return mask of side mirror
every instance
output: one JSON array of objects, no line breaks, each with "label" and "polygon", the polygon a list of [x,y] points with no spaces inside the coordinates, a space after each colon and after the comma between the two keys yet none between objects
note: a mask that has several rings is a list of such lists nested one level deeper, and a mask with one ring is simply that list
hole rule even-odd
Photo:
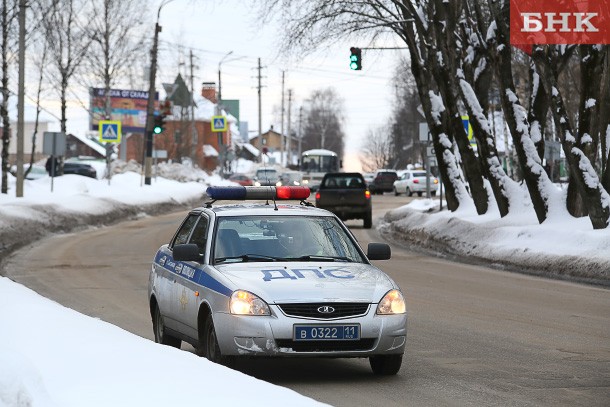
[{"label": "side mirror", "polygon": [[387,260],[391,258],[391,249],[389,245],[385,243],[368,243],[367,257],[371,260]]},{"label": "side mirror", "polygon": [[173,259],[177,261],[192,261],[201,262],[202,258],[201,254],[199,252],[199,247],[195,244],[179,244],[174,246],[173,251]]}]

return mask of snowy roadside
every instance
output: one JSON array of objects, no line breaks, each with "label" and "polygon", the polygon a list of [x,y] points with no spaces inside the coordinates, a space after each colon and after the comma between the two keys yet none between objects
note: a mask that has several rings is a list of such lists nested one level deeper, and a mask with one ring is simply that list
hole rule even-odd
[{"label": "snowy roadside", "polygon": [[[0,201],[0,263],[12,252],[23,246],[55,233],[66,233],[86,228],[106,226],[122,221],[145,216],[152,216],[173,211],[189,209],[202,204],[209,182],[180,182],[159,178],[153,182],[154,186],[140,186],[140,177],[138,173],[128,172],[113,177],[111,186],[106,181],[91,179],[76,175],[65,175],[54,180],[54,192],[50,193],[50,178],[28,182],[25,197],[20,199],[5,197]],[[213,183],[229,183],[219,179]]]},{"label": "snowy roadside", "polygon": [[379,230],[384,238],[397,244],[418,251],[467,263],[486,266],[504,270],[606,286],[610,286],[610,227],[603,230],[593,230],[588,218],[559,217],[548,220],[540,225],[532,211],[525,208],[517,214],[510,214],[503,219],[492,209],[488,214],[480,216],[466,211],[438,212],[438,201],[422,199],[388,212],[380,221]]}]

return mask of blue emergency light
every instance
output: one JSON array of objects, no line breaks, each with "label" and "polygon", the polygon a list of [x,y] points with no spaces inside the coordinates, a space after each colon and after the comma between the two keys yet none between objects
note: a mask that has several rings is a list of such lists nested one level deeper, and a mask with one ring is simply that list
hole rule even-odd
[{"label": "blue emergency light", "polygon": [[311,194],[309,187],[297,186],[278,186],[280,187],[270,186],[249,187],[243,186],[218,186],[216,187],[208,187],[206,192],[209,197],[214,200],[303,200],[308,198]]}]

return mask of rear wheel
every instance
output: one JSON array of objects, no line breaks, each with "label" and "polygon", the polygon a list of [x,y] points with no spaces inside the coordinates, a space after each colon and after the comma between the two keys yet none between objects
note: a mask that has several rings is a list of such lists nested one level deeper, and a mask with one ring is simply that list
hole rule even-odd
[{"label": "rear wheel", "polygon": [[397,191],[396,187],[392,188],[394,189],[394,192],[395,196],[399,196],[400,193]]},{"label": "rear wheel", "polygon": [[431,191],[431,196],[434,197],[436,196],[436,192],[434,190],[432,193]]},{"label": "rear wheel", "polygon": [[413,193],[409,187],[406,188],[406,193],[409,197],[413,196]]},{"label": "rear wheel", "polygon": [[223,356],[220,349],[214,327],[213,321],[210,315],[205,322],[203,334],[203,346],[201,350],[202,356],[215,363],[224,365],[229,367],[233,367],[235,363],[235,356]]},{"label": "rear wheel", "polygon": [[417,193],[420,198],[422,196],[422,192],[419,192]]},{"label": "rear wheel", "polygon": [[181,340],[170,335],[166,333],[166,329],[164,325],[164,320],[161,314],[159,307],[155,305],[153,316],[153,328],[154,332],[155,342],[165,345],[177,348],[180,348],[181,344]]},{"label": "rear wheel", "polygon": [[372,212],[369,212],[365,215],[364,220],[364,228],[366,229],[370,229],[372,226]]},{"label": "rear wheel", "polygon": [[373,356],[369,357],[370,366],[374,374],[379,375],[396,375],[401,368],[403,355],[401,354],[393,354],[391,355],[381,355]]}]

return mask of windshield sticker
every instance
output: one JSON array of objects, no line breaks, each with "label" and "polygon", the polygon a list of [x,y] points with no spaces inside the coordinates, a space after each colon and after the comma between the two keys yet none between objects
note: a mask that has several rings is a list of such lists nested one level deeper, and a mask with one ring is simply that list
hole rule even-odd
[{"label": "windshield sticker", "polygon": [[354,276],[350,270],[339,267],[333,267],[322,270],[314,268],[281,269],[265,269],[261,270],[263,274],[263,281],[270,281],[276,279],[288,279],[292,280],[303,279],[307,276],[321,279],[326,278],[349,279],[354,278]]}]

